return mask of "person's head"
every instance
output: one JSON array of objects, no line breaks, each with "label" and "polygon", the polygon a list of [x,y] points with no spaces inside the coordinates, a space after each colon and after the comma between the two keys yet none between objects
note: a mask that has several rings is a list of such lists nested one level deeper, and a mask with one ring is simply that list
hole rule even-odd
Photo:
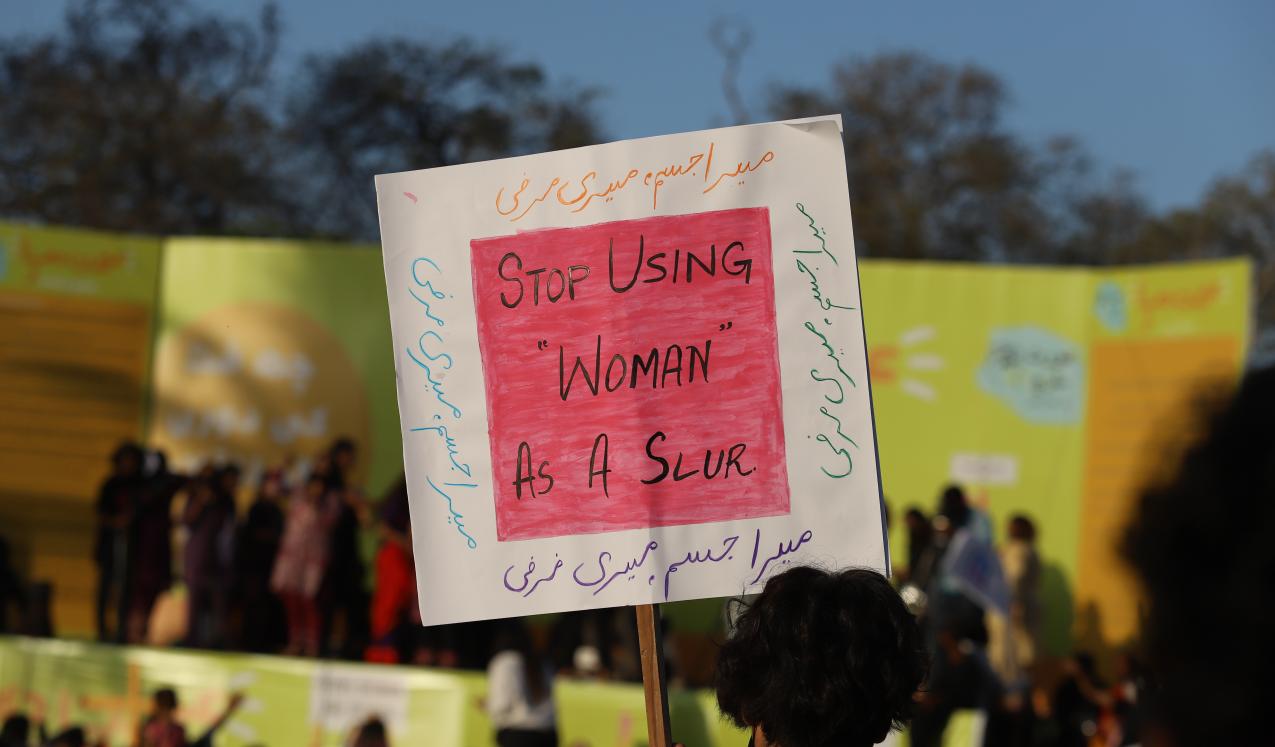
[{"label": "person's head", "polygon": [[1122,650],[1117,655],[1115,662],[1115,671],[1117,679],[1123,681],[1140,679],[1142,673],[1142,668],[1139,659],[1132,651],[1126,650]]},{"label": "person's head", "polygon": [[119,477],[133,477],[140,474],[144,459],[144,451],[137,443],[130,441],[125,441],[118,446],[112,454],[111,459],[113,474]]},{"label": "person's head", "polygon": [[196,480],[190,484],[188,488],[192,497],[197,501],[207,501],[212,500],[215,496],[215,491],[211,482],[207,480]]},{"label": "person's head", "polygon": [[69,728],[59,733],[52,738],[49,743],[50,747],[85,747],[87,740],[86,732],[83,728],[78,726]]},{"label": "person's head", "polygon": [[892,729],[909,721],[914,694],[925,676],[926,660],[917,623],[889,582],[881,574],[867,570],[847,570],[833,573],[808,567],[795,567],[770,579],[763,591],[737,619],[733,635],[723,644],[718,659],[715,685],[721,711],[741,726],[760,730],[768,744],[780,747],[868,746],[882,741]]},{"label": "person's head", "polygon": [[386,494],[382,501],[380,511],[380,519],[389,530],[402,534],[410,531],[410,512],[408,494],[405,477],[399,479]]},{"label": "person's head", "polygon": [[166,453],[162,450],[157,449],[145,452],[145,473],[149,476],[160,476],[168,474],[168,465]]},{"label": "person's head", "polygon": [[343,476],[347,476],[354,466],[357,456],[355,441],[347,437],[341,437],[334,441],[329,451],[329,456],[332,467],[339,471]]},{"label": "person's head", "polygon": [[519,654],[523,660],[524,685],[529,699],[532,703],[540,702],[549,695],[550,683],[546,676],[543,658],[531,636],[529,629],[521,618],[512,618],[501,621],[493,639],[493,648],[494,652],[513,651]]},{"label": "person's head", "polygon": [[529,630],[521,618],[510,618],[499,621],[492,639],[492,650],[497,653],[509,650],[525,655],[533,653],[534,645]]},{"label": "person's head", "polygon": [[324,477],[318,474],[311,474],[306,481],[304,489],[304,497],[313,502],[318,502],[324,495],[326,488],[326,483]]},{"label": "person's head", "polygon": [[0,745],[26,745],[29,737],[30,722],[27,716],[20,714],[15,714],[7,717],[0,728]]},{"label": "person's head", "polygon": [[218,488],[223,495],[234,497],[238,489],[241,473],[241,471],[237,464],[230,463],[221,468],[218,472],[216,479]]},{"label": "person's head", "polygon": [[1033,543],[1036,538],[1036,529],[1034,523],[1028,516],[1018,514],[1011,517],[1008,522],[1007,531],[1009,538],[1028,543]]},{"label": "person's head", "polygon": [[1073,654],[1071,661],[1077,673],[1092,681],[1096,679],[1098,674],[1096,660],[1092,653],[1082,650]]},{"label": "person's head", "polygon": [[153,705],[154,715],[161,717],[172,717],[176,712],[178,705],[178,701],[177,696],[174,690],[170,688],[163,688],[154,692],[153,697]]},{"label": "person's head", "polygon": [[953,530],[962,528],[968,520],[970,510],[965,492],[959,485],[952,484],[945,487],[940,496],[938,514],[946,518]]},{"label": "person's head", "polygon": [[905,515],[905,525],[909,532],[914,534],[925,533],[929,531],[930,525],[929,520],[922,511],[915,507],[908,509]]},{"label": "person's head", "polygon": [[1275,624],[1275,600],[1270,593],[1275,569],[1275,367],[1247,374],[1228,403],[1209,407],[1202,438],[1187,449],[1174,474],[1146,488],[1139,498],[1121,549],[1143,586],[1148,602],[1143,631],[1144,662],[1152,685],[1151,718],[1157,732],[1169,734],[1165,743],[1180,747],[1220,743],[1247,744],[1269,743],[1271,727],[1265,711],[1275,699],[1275,685],[1267,654]]},{"label": "person's head", "polygon": [[286,493],[286,482],[284,474],[281,469],[276,468],[265,471],[261,476],[258,488],[258,498],[267,501],[276,501]]},{"label": "person's head", "polygon": [[387,733],[384,723],[378,718],[372,717],[360,725],[355,734],[353,742],[353,747],[388,747]]}]

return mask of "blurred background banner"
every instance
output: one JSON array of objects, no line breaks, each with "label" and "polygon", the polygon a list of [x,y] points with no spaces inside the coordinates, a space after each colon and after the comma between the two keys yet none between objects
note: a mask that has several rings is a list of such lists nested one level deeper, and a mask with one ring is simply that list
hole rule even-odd
[{"label": "blurred background banner", "polygon": [[[111,745],[132,745],[138,721],[150,709],[150,693],[159,687],[174,687],[191,735],[197,735],[220,715],[231,692],[245,689],[252,693],[217,734],[217,744],[231,747],[264,744],[328,747],[345,744],[349,723],[379,713],[396,744],[462,744],[471,747],[493,747],[496,743],[481,701],[488,689],[484,674],[322,662],[274,657],[183,652],[56,641],[0,637],[0,711],[18,706],[44,718],[53,729],[67,723],[83,724],[91,737],[101,736]],[[560,679],[553,693],[559,709],[560,743],[574,747],[627,747],[646,743],[645,703],[641,685]],[[690,747],[743,747],[748,735],[721,717],[711,690],[678,690],[669,695],[675,740]],[[970,745],[980,717],[970,710],[956,713],[943,744],[953,747]],[[894,735],[885,744],[906,744],[906,736]]]},{"label": "blurred background banner", "polygon": [[[1038,544],[1044,566],[1042,598],[1048,610],[1042,637],[1048,653],[1063,654],[1073,644],[1102,648],[1127,641],[1134,633],[1137,599],[1115,557],[1116,537],[1139,486],[1154,473],[1144,457],[1161,454],[1165,465],[1174,461],[1165,450],[1186,435],[1170,418],[1190,416],[1192,401],[1212,383],[1228,384],[1242,370],[1249,339],[1251,264],[1246,260],[1186,263],[1113,270],[991,267],[971,265],[863,261],[861,278],[885,493],[896,520],[909,505],[934,510],[936,486],[950,481],[964,484],[1000,527],[1011,514],[1029,514],[1042,529]],[[890,535],[896,565],[906,556],[907,528],[897,519]]]},{"label": "blurred background banner", "polygon": [[149,441],[167,452],[175,469],[192,472],[208,461],[233,461],[244,466],[246,484],[255,485],[262,469],[293,459],[299,474],[309,471],[305,461],[339,436],[348,436],[366,448],[356,481],[377,497],[402,469],[388,316],[379,253],[360,246],[312,242],[190,238],[165,241]]},{"label": "blurred background banner", "polygon": [[[0,490],[24,491],[53,496],[92,492],[99,477],[102,458],[122,436],[140,437],[155,310],[161,240],[73,230],[36,228],[0,223],[0,347],[3,357],[0,384]],[[37,413],[39,428],[30,428]]]},{"label": "blurred background banner", "polygon": [[[0,435],[5,441],[1,510],[33,577],[51,579],[57,591],[54,618],[60,633],[90,632],[93,575],[89,556],[95,483],[115,442],[144,434],[181,470],[194,470],[211,459],[243,462],[249,486],[263,467],[293,458],[297,472],[334,437],[345,435],[364,445],[365,485],[377,497],[402,470],[392,362],[379,253],[357,245],[275,240],[180,238],[160,240],[89,232],[0,226],[5,271],[0,282],[3,346]],[[907,535],[900,514],[911,505],[933,510],[937,485],[964,483],[998,526],[1015,513],[1031,514],[1041,528],[1046,651],[1062,655],[1074,643],[1105,648],[1133,636],[1137,604],[1110,549],[1136,487],[1155,470],[1145,457],[1162,453],[1184,435],[1174,421],[1211,380],[1231,381],[1242,367],[1250,336],[1251,262],[1245,259],[1108,269],[1027,268],[866,260],[861,275],[885,493],[895,517],[891,530],[896,564],[906,557]],[[716,605],[697,605],[681,613],[683,630],[711,632],[718,625]],[[17,425],[38,419],[53,425],[19,438]]]},{"label": "blurred background banner", "polygon": [[[333,664],[275,657],[198,653],[42,640],[0,637],[0,711],[19,706],[44,717],[53,729],[68,723],[83,723],[91,735],[101,735],[112,745],[131,745],[138,721],[150,710],[150,693],[159,687],[174,687],[193,738],[220,715],[232,691],[248,690],[252,694],[218,733],[217,745],[277,744],[316,747],[344,744],[351,726],[374,714],[382,718],[396,744],[463,744],[472,747],[495,746],[492,729],[481,703],[487,688],[483,674],[355,664]],[[595,747],[645,743],[645,703],[641,685],[578,681],[559,683],[554,696],[559,706],[562,744]],[[680,691],[670,696],[677,740],[693,747],[742,746],[747,735],[719,718],[713,693],[707,691]]]},{"label": "blurred background banner", "polygon": [[123,438],[139,439],[142,434],[155,319],[161,240],[156,238],[0,223],[0,523],[16,557],[28,559],[32,577],[52,580],[58,591],[55,614],[76,631],[88,630],[96,574],[90,551],[96,522],[91,507],[109,454]]}]

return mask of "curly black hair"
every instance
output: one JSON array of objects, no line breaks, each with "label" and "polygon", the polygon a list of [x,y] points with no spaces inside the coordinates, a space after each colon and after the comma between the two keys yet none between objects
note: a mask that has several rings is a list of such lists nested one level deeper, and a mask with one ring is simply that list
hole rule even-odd
[{"label": "curly black hair", "polygon": [[913,697],[926,672],[926,658],[917,623],[889,582],[877,572],[858,569],[830,572],[808,567],[795,567],[770,579],[762,593],[738,618],[733,634],[720,649],[716,673],[717,700],[721,711],[741,727],[760,726],[768,741],[782,747],[852,747],[873,745],[883,740],[892,728],[903,726],[910,719]]},{"label": "curly black hair", "polygon": [[1149,603],[1141,632],[1153,685],[1151,720],[1180,747],[1217,744],[1270,744],[1270,704],[1275,701],[1275,682],[1270,672],[1275,624],[1275,367],[1248,374],[1230,400],[1212,408],[1202,438],[1187,450],[1172,477],[1143,491],[1121,548],[1141,582]]}]

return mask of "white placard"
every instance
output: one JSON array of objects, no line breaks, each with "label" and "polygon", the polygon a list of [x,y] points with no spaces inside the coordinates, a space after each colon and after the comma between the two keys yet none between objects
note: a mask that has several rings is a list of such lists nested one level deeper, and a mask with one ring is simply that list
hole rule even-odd
[{"label": "white placard", "polygon": [[422,618],[426,624],[729,595],[759,590],[769,575],[792,563],[884,569],[888,566],[844,157],[836,118],[702,131],[468,165],[378,176],[376,182]]},{"label": "white placard", "polygon": [[353,667],[334,665],[320,665],[311,679],[310,723],[331,731],[348,732],[373,717],[381,719],[391,733],[403,733],[406,729],[409,692],[402,673],[389,670],[382,672],[369,671],[367,667]]},{"label": "white placard", "polygon": [[950,477],[955,481],[975,486],[1012,486],[1018,483],[1018,459],[1015,455],[1005,454],[954,453],[951,457],[949,467]]}]

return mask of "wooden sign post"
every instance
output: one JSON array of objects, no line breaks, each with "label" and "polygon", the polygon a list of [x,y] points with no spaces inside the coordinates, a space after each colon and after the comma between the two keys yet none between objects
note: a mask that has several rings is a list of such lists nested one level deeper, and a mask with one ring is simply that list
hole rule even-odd
[{"label": "wooden sign post", "polygon": [[673,747],[670,724],[659,610],[658,604],[641,604],[634,607],[636,615],[639,646],[647,719],[648,741],[650,747]]}]

